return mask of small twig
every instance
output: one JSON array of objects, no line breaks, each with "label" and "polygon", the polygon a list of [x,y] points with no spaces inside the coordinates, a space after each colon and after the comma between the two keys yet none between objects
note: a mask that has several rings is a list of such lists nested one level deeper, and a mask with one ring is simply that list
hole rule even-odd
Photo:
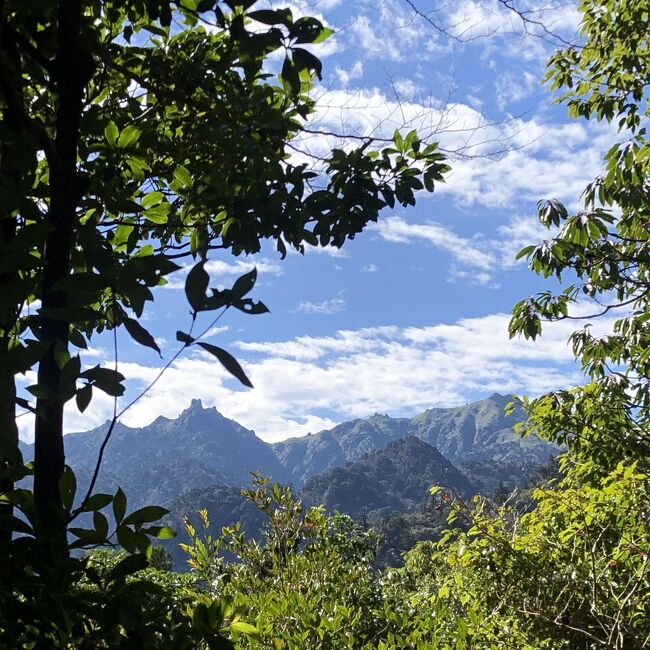
[{"label": "small twig", "polygon": [[[115,397],[114,414],[99,450],[98,456],[89,486],[79,507],[72,512],[69,523],[75,519],[83,510],[88,500],[91,496],[97,481],[103,458],[106,447],[113,433],[116,424],[119,419],[143,397],[150,391],[182,353],[189,345],[185,344],[179,348],[151,382],[130,402],[122,409],[118,413],[116,405],[117,399]],[[207,334],[207,332],[215,326],[228,309],[230,305],[226,305],[223,309],[217,316],[194,340],[197,341]],[[117,365],[117,347],[115,347],[115,356]],[[195,316],[194,316],[192,326],[194,326]]]}]

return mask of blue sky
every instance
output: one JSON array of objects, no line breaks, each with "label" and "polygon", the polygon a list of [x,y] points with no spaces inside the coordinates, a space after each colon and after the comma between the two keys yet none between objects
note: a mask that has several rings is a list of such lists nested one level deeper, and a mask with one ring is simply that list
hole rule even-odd
[{"label": "blue sky", "polygon": [[[257,317],[227,312],[208,340],[235,353],[256,387],[245,390],[210,358],[191,351],[176,361],[154,388],[123,417],[127,425],[142,426],[161,414],[173,418],[196,396],[270,441],[321,430],[344,420],[378,412],[407,417],[430,407],[459,405],[497,392],[535,394],[581,381],[565,340],[576,323],[554,325],[539,342],[507,341],[508,313],[516,301],[548,285],[513,260],[517,250],[545,235],[535,219],[537,199],[556,197],[575,207],[586,183],[599,173],[601,156],[613,139],[608,126],[567,120],[564,107],[553,106],[549,89],[540,85],[546,61],[557,45],[535,34],[526,34],[520,19],[494,1],[439,3],[429,1],[293,0],[294,14],[316,15],[337,32],[332,39],[315,50],[323,60],[323,82],[314,90],[318,108],[312,127],[348,133],[390,135],[395,128],[416,129],[451,152],[452,171],[433,195],[419,195],[416,208],[387,210],[378,223],[339,251],[310,251],[281,260],[270,246],[255,258],[214,257],[210,265],[213,281],[225,285],[255,264],[260,276],[253,295],[266,303],[272,313]],[[165,359],[176,351],[175,330],[189,326],[182,271],[147,309],[145,324],[159,340]],[[124,335],[120,336],[120,370],[128,377],[128,400],[154,378],[163,363],[151,350],[136,347]],[[516,5],[537,12],[530,15],[567,39],[573,38],[580,18],[571,3],[525,2]],[[66,417],[67,431],[87,429],[104,421],[112,413],[112,400],[99,395],[83,417],[71,406]],[[98,338],[85,363],[113,363],[110,342]],[[312,137],[296,144],[307,151],[320,152],[335,143],[327,137]],[[457,38],[442,35],[410,6],[424,13],[437,4],[441,9],[430,17]],[[28,436],[29,423],[24,420],[22,434]]]}]

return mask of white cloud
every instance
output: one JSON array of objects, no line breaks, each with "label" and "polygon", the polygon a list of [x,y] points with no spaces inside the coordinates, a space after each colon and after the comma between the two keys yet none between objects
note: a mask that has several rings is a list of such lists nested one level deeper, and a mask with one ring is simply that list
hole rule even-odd
[{"label": "white cloud", "polygon": [[230,329],[228,325],[223,326],[216,326],[209,329],[205,334],[203,338],[207,339],[208,338],[222,334],[226,332]]},{"label": "white cloud", "polygon": [[376,264],[372,263],[371,263],[361,268],[361,271],[367,273],[371,273],[378,272],[379,268]]},{"label": "white cloud", "polygon": [[[84,413],[80,413],[74,400],[67,403],[64,410],[64,424],[66,433],[80,431],[86,431],[99,426],[112,417],[114,402],[113,398],[98,390],[94,390],[91,406]],[[17,420],[20,438],[26,442],[34,442],[34,415],[30,413],[20,416]],[[35,383],[35,377],[28,383]]]},{"label": "white cloud", "polygon": [[[450,158],[452,170],[445,176],[446,182],[437,184],[435,192],[449,196],[460,206],[482,205],[489,208],[502,207],[523,202],[533,203],[544,197],[556,197],[575,206],[586,184],[601,172],[602,156],[616,136],[613,128],[608,124],[582,122],[556,123],[538,115],[530,118],[510,117],[499,123],[489,121],[479,109],[462,103],[448,103],[432,99],[427,102],[391,99],[377,88],[323,91],[316,99],[316,112],[310,124],[311,129],[390,140],[396,128],[404,132],[415,128],[425,142],[437,141]],[[304,154],[296,154],[296,162],[307,162],[309,155],[324,156],[334,147],[351,147],[351,141],[323,134],[307,133],[296,140],[296,147]]]},{"label": "white cloud", "polygon": [[410,55],[417,52],[420,58],[428,52],[436,49],[428,45],[436,41],[437,37],[426,25],[415,19],[409,8],[397,0],[385,0],[372,5],[373,9],[372,13],[365,13],[355,16],[345,31],[348,47],[356,47],[363,51],[365,57],[396,61],[403,61]]},{"label": "white cloud", "polygon": [[[501,313],[425,327],[380,327],[340,331],[329,337],[301,337],[284,341],[235,344],[242,366],[255,385],[254,390],[244,390],[219,364],[203,355],[195,354],[177,360],[150,392],[125,415],[124,421],[131,426],[143,426],[159,415],[174,417],[197,397],[271,441],[332,426],[336,422],[355,417],[365,417],[374,412],[386,412],[394,416],[411,415],[430,407],[459,405],[494,392],[536,394],[582,382],[582,378],[566,342],[569,333],[575,329],[576,322],[562,322],[547,327],[538,342],[507,339],[508,315]],[[123,363],[119,368],[129,378],[131,390],[150,382],[160,369],[133,363]],[[87,422],[102,422],[110,413],[110,404],[100,403]],[[597,320],[597,332],[605,331],[612,319]]]},{"label": "white cloud", "polygon": [[331,314],[344,311],[346,307],[346,301],[343,294],[344,292],[340,291],[336,297],[318,302],[303,301],[298,304],[297,311],[309,314]]},{"label": "white cloud", "polygon": [[[224,260],[210,260],[205,266],[206,271],[211,275],[211,280],[218,284],[222,278],[226,278],[230,281],[235,276],[240,276],[256,268],[258,276],[264,274],[276,277],[282,275],[284,271],[281,265],[276,261],[265,258],[249,258],[247,261],[237,259],[233,262],[228,262]],[[168,283],[162,288],[177,290],[184,289],[185,283],[185,278],[193,265],[188,264],[168,277]]]},{"label": "white cloud", "polygon": [[392,84],[396,92],[400,99],[413,99],[417,94],[422,92],[422,87],[410,79],[403,79],[396,79]]},{"label": "white cloud", "polygon": [[437,185],[437,193],[451,195],[458,205],[470,206],[476,204],[491,208],[507,207],[516,202],[527,202],[532,204],[541,198],[558,198],[567,202],[570,207],[576,207],[585,186],[601,171],[602,155],[612,143],[612,129],[608,125],[575,123],[567,124],[545,124],[533,119],[528,121],[517,119],[511,121],[501,137],[501,143],[511,147],[499,160],[486,161],[480,158],[453,161],[451,171],[446,177],[446,184]]},{"label": "white cloud", "polygon": [[497,103],[500,109],[503,109],[511,103],[515,103],[530,96],[540,87],[540,80],[533,74],[527,71],[519,71],[518,73],[506,72],[498,76],[495,81],[495,88]]},{"label": "white cloud", "polygon": [[[551,33],[570,38],[577,29],[581,17],[574,4],[558,0],[542,3],[537,0],[529,1],[524,0],[514,5],[515,11],[508,8],[505,3],[498,0],[483,0],[479,2],[472,0],[460,0],[453,5],[453,10],[445,12],[445,26],[457,38],[467,41],[478,39],[517,35],[526,39],[525,48],[519,42],[520,56],[537,43],[533,37],[543,37],[552,42]],[[541,47],[545,43],[536,39]],[[522,13],[527,19],[526,23],[522,19]],[[509,42],[514,43],[515,39],[510,38]]]},{"label": "white cloud", "polygon": [[363,65],[362,61],[358,60],[352,65],[352,67],[346,70],[338,66],[335,69],[335,73],[340,83],[345,87],[349,86],[350,81],[361,78],[363,74]]},{"label": "white cloud", "polygon": [[469,94],[465,95],[469,106],[477,110],[477,111],[481,111],[483,107],[484,101],[480,98],[473,94]]},{"label": "white cloud", "polygon": [[494,279],[498,273],[524,263],[524,259],[517,261],[516,256],[522,248],[551,238],[557,231],[545,228],[534,215],[509,218],[508,222],[498,227],[494,237],[488,237],[478,233],[471,238],[459,236],[452,230],[434,222],[420,223],[410,223],[396,216],[386,218],[371,226],[385,241],[407,244],[423,241],[449,254],[451,258],[448,278],[452,281],[464,280],[473,285],[489,285],[495,288]]},{"label": "white cloud", "polygon": [[[338,248],[334,246],[314,246],[307,244],[304,245],[305,254],[314,253],[336,258],[349,258],[349,253],[342,248]],[[289,253],[299,254],[293,249],[288,249]]]},{"label": "white cloud", "polygon": [[556,229],[549,230],[540,223],[535,215],[519,217],[511,217],[508,223],[498,227],[499,238],[498,242],[494,242],[500,253],[500,262],[503,268],[508,268],[524,263],[524,259],[517,261],[516,256],[524,247],[538,243],[554,236]]},{"label": "white cloud", "polygon": [[400,217],[391,216],[372,225],[372,229],[377,231],[384,240],[399,243],[410,243],[414,241],[424,241],[450,254],[453,260],[463,266],[488,272],[494,269],[497,260],[493,253],[485,250],[479,239],[470,239],[462,237],[439,224],[432,222],[428,222],[424,224],[409,223]]}]

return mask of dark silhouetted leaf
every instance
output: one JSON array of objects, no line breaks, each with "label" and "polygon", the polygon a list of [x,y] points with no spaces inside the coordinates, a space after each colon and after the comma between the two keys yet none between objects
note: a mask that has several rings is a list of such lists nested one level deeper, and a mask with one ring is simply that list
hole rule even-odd
[{"label": "dark silhouetted leaf", "polygon": [[229,353],[221,348],[208,343],[199,342],[198,345],[217,358],[227,371],[238,379],[243,384],[248,387],[253,388],[253,385],[244,372],[238,361]]}]

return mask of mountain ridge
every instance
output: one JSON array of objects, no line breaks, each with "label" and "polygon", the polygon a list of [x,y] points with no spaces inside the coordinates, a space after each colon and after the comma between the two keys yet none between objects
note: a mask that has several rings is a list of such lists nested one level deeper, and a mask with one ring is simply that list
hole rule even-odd
[{"label": "mountain ridge", "polygon": [[330,429],[306,436],[274,443],[273,447],[281,463],[286,467],[303,469],[297,479],[302,483],[310,477],[357,460],[367,453],[382,448],[391,441],[412,435],[431,445],[455,465],[471,461],[520,461],[527,464],[543,464],[557,451],[552,445],[531,436],[522,440],[514,431],[514,426],[525,419],[525,412],[517,405],[510,414],[505,415],[505,407],[514,397],[495,393],[487,398],[458,407],[429,409],[411,418],[392,418],[386,415],[375,414],[366,419],[357,419],[342,423]]},{"label": "mountain ridge", "polygon": [[[485,399],[459,407],[429,409],[411,418],[395,418],[379,414],[342,423],[330,429],[272,444],[264,442],[251,430],[224,416],[215,407],[205,408],[197,399],[174,420],[160,416],[147,426],[138,429],[117,422],[106,450],[97,488],[101,491],[112,491],[121,485],[135,506],[147,503],[164,503],[191,489],[217,485],[243,486],[249,483],[249,472],[257,470],[279,482],[290,483],[300,486],[311,477],[336,467],[341,467],[385,446],[394,440],[414,436],[436,449],[452,464],[458,466],[464,462],[499,461],[541,465],[557,451],[548,444],[532,437],[522,440],[514,433],[513,426],[525,416],[520,409],[506,416],[503,410],[512,397],[495,394]],[[105,424],[85,433],[73,433],[66,436],[66,460],[77,473],[80,490],[88,481],[109,424]],[[23,446],[29,458],[31,447]]]},{"label": "mountain ridge", "polygon": [[412,512],[426,499],[430,485],[440,485],[466,499],[476,494],[478,490],[465,475],[432,446],[414,436],[410,436],[391,441],[384,448],[372,451],[346,466],[331,469],[308,479],[298,492],[307,507],[323,504],[328,511],[337,511],[359,518],[362,514],[376,510],[392,510],[402,513]]}]

